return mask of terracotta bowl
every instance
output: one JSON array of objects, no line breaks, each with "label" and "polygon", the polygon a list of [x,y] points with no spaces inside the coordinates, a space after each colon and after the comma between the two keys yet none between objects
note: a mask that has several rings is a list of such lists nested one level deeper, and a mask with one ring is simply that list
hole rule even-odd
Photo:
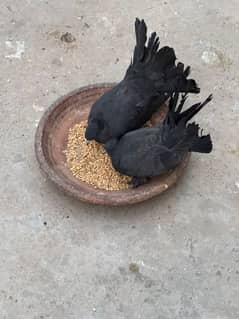
[{"label": "terracotta bowl", "polygon": [[[57,100],[44,114],[38,126],[35,138],[35,151],[38,162],[43,173],[62,190],[66,193],[80,200],[96,204],[116,206],[127,205],[139,203],[158,195],[171,187],[177,182],[188,162],[190,156],[187,156],[181,164],[175,169],[162,176],[153,179],[147,184],[141,186],[135,189],[131,189],[118,191],[110,191],[98,189],[75,178],[67,167],[64,152],[66,148],[68,133],[69,129],[76,124],[87,118],[92,105],[100,96],[116,84],[109,83],[89,86],[81,88],[70,93]],[[159,113],[156,114],[152,120],[153,124],[157,123],[164,117],[168,107],[164,105]]]}]

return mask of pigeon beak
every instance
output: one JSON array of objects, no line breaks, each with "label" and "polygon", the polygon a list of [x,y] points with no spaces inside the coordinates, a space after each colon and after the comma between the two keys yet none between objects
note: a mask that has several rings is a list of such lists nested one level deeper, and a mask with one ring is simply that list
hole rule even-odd
[{"label": "pigeon beak", "polygon": [[87,145],[90,143],[90,140],[87,140],[85,137],[85,141]]}]

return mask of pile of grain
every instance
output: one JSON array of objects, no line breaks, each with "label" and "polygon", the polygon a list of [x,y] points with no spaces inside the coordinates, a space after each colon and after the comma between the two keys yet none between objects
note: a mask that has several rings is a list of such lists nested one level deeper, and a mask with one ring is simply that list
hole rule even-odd
[{"label": "pile of grain", "polygon": [[120,190],[129,188],[130,177],[122,175],[113,168],[110,158],[104,149],[102,145],[94,141],[87,144],[85,140],[85,131],[87,124],[87,120],[73,126],[69,131],[67,146],[65,153],[66,157],[67,165],[70,170],[75,177],[99,189],[112,190]]}]

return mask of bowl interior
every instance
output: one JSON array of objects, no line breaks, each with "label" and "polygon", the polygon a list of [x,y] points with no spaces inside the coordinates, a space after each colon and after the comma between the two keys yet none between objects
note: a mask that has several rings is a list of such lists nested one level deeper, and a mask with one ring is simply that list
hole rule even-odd
[{"label": "bowl interior", "polygon": [[[90,86],[74,91],[55,102],[47,111],[43,116],[39,124],[36,135],[35,144],[36,155],[42,171],[59,187],[67,193],[81,200],[91,202],[95,204],[112,205],[117,206],[131,204],[143,201],[152,197],[164,191],[173,185],[181,175],[184,168],[187,164],[189,156],[175,169],[162,176],[153,179],[147,184],[141,186],[135,189],[130,189],[118,191],[110,191],[97,189],[92,186],[81,181],[73,176],[66,165],[66,158],[64,153],[67,143],[69,129],[77,123],[87,119],[92,105],[101,95],[111,88],[115,84],[103,84]],[[158,123],[164,116],[168,107],[165,104],[152,120],[153,124]]]}]

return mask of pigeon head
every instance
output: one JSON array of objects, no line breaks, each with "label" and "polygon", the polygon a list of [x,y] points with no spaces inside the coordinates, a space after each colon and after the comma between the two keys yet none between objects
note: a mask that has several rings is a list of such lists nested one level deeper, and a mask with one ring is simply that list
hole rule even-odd
[{"label": "pigeon head", "polygon": [[93,117],[89,117],[88,121],[88,125],[85,132],[85,139],[89,141],[94,140],[98,142],[103,144],[107,142],[107,141],[111,139],[111,136],[108,131],[107,126],[102,119]]},{"label": "pigeon head", "polygon": [[88,122],[88,125],[85,132],[85,137],[87,141],[95,140],[96,136],[97,136],[99,131],[99,127],[97,123],[98,122]]},{"label": "pigeon head", "polygon": [[114,139],[110,139],[106,144],[105,142],[104,147],[106,151],[109,155],[113,155],[112,154],[119,141],[119,139],[117,138],[112,138]]}]

